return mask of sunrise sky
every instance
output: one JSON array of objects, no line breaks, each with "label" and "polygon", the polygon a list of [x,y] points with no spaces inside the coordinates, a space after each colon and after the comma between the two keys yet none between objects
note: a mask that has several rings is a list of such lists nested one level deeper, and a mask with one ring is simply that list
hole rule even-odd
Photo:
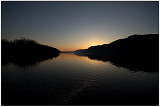
[{"label": "sunrise sky", "polygon": [[111,2],[107,1],[99,2],[56,2],[52,1],[46,2],[30,2],[20,1],[16,2],[2,1],[1,4],[1,12],[2,10],[1,16],[2,38],[11,40],[15,39],[19,39],[23,37],[29,38],[37,41],[40,43],[47,45],[52,46],[62,51],[74,51],[74,50],[87,48],[92,45],[98,45],[102,44],[109,43],[117,39],[128,37],[129,35],[136,34],[144,34],[159,33],[159,14],[158,10],[159,5],[158,1],[148,1],[140,2],[136,1],[132,2]]}]

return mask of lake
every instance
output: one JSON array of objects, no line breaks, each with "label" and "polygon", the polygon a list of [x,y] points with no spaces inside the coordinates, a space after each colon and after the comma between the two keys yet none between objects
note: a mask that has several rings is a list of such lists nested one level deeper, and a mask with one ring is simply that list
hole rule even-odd
[{"label": "lake", "polygon": [[[70,53],[62,53],[57,57],[52,59],[48,59],[34,64],[21,66],[13,63],[8,63],[1,66],[1,81],[2,105],[159,105],[159,72],[148,72],[136,70],[130,70],[130,69],[115,65],[111,62],[92,59],[86,56],[78,56],[74,54]],[[152,63],[151,61],[147,63]]]}]

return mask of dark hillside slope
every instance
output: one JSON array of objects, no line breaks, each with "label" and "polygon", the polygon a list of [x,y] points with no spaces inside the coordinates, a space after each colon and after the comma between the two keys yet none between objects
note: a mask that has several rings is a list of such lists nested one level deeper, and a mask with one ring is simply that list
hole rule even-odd
[{"label": "dark hillside slope", "polygon": [[109,61],[115,65],[130,69],[131,70],[139,70],[153,72],[157,72],[159,67],[159,35],[157,34],[150,34],[146,35],[134,35],[130,36],[127,38],[117,40],[109,44],[100,45],[96,46],[92,46],[87,49],[84,50],[83,53],[84,56],[88,56],[91,59],[105,61]]},{"label": "dark hillside slope", "polygon": [[85,52],[92,53],[108,54],[109,56],[109,54],[113,55],[113,54],[117,56],[118,55],[124,55],[122,54],[129,55],[133,54],[136,55],[142,55],[146,54],[150,55],[154,54],[158,55],[159,43],[159,35],[157,34],[150,34],[146,35],[134,35],[130,36],[127,38],[117,40],[109,44],[107,44],[96,46],[92,46],[88,48]]}]

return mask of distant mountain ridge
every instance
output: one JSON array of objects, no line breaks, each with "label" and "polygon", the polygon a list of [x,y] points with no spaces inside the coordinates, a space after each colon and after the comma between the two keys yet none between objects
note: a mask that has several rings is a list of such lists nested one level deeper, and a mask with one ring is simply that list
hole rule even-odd
[{"label": "distant mountain ridge", "polygon": [[[158,52],[159,44],[159,35],[157,34],[149,34],[145,35],[132,35],[126,38],[117,40],[114,41],[109,44],[98,45],[96,46],[92,46],[87,49],[76,50],[75,52],[88,53],[92,53],[105,54],[109,54],[107,55],[112,54],[112,55],[115,54],[129,54],[133,53],[135,54],[139,54],[150,51],[154,52]],[[136,51],[138,52],[135,52]]]},{"label": "distant mountain ridge", "polygon": [[75,51],[75,54],[81,56],[86,56],[91,59],[93,60],[97,60],[105,62],[106,61],[108,61],[112,63],[117,66],[121,66],[125,68],[127,68],[131,70],[137,70],[151,72],[158,72],[159,66],[159,34],[148,34],[146,35],[133,35],[126,38],[117,40],[112,42],[109,44],[105,44],[96,46],[92,46],[87,49]]}]

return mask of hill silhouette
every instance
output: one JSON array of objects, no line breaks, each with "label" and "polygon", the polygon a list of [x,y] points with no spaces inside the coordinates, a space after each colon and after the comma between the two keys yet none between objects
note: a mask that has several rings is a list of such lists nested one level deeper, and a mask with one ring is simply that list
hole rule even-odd
[{"label": "hill silhouette", "polygon": [[21,66],[26,65],[32,65],[36,64],[36,63],[44,60],[53,58],[58,56],[60,52],[58,49],[48,46],[40,44],[36,41],[30,39],[22,38],[23,39],[18,39],[11,41],[7,41],[9,40],[3,39],[1,40],[2,58],[2,64],[6,64],[7,63],[12,62],[17,65]]},{"label": "hill silhouette", "polygon": [[76,54],[87,56],[91,59],[99,60],[104,61],[109,61],[115,65],[130,69],[131,70],[140,70],[154,72],[158,71],[159,67],[159,35],[157,34],[148,34],[146,35],[132,35],[126,38],[117,40],[109,44],[105,44],[96,46],[92,46],[87,49],[81,50],[81,53],[78,52],[80,51],[75,51]]}]

